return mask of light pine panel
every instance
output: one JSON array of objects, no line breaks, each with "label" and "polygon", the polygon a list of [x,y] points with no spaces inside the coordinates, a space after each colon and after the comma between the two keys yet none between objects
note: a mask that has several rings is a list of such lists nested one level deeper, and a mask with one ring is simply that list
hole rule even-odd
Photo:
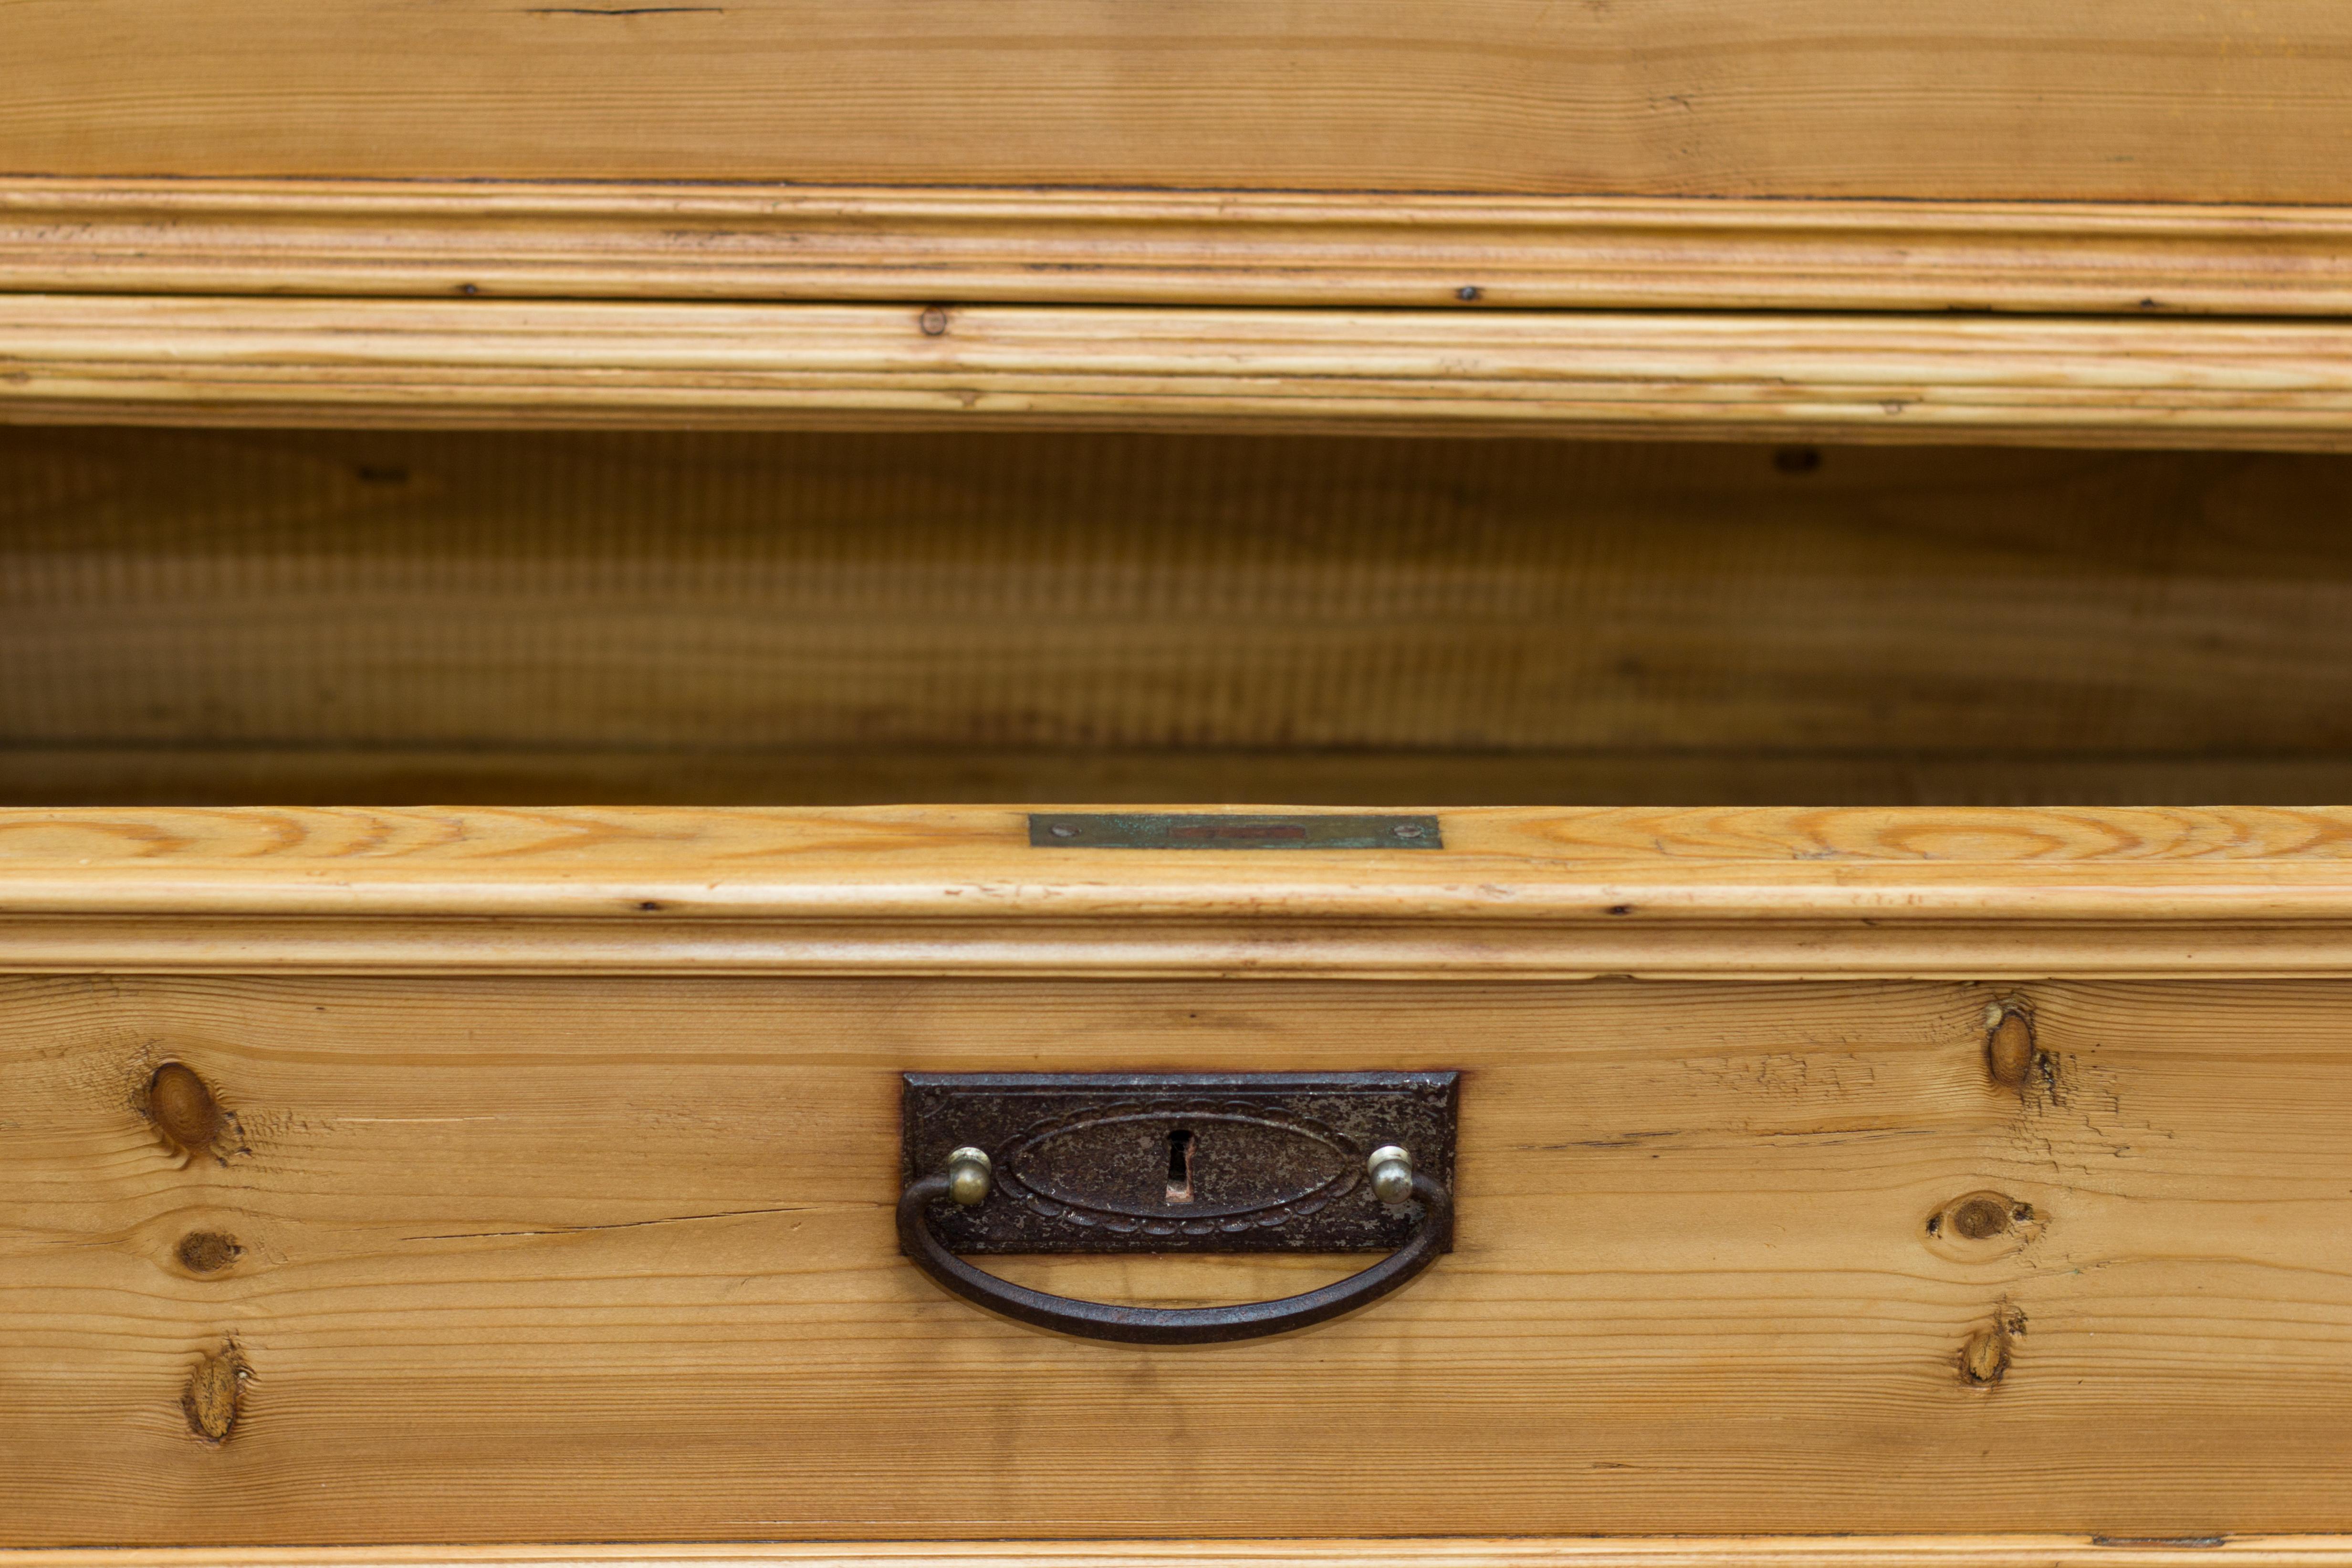
[{"label": "light pine panel", "polygon": [[[0,987],[0,1537],[13,1544],[1037,1536],[1980,1531],[2169,1537],[2333,1528],[2346,1516],[2352,1291],[2334,1261],[2351,1215],[2342,1161],[2352,1009],[2339,983],[1355,985],[1336,983],[154,977],[16,979]],[[1465,1068],[1459,1250],[1390,1302],[1299,1338],[1171,1352],[1073,1342],[1002,1324],[938,1293],[894,1255],[895,1074],[903,1069],[1369,1067]],[[1153,1300],[1248,1297],[1335,1273],[1336,1259],[1011,1261],[1033,1283]],[[202,1077],[224,1112],[207,1133],[149,1086],[167,1061]],[[1974,1237],[1950,1219],[1974,1195],[1997,1194],[2010,1219]],[[1988,1053],[1988,1024],[2031,1009],[2023,1049]]]},{"label": "light pine panel", "polygon": [[772,0],[648,7],[336,0],[294,8],[209,0],[161,8],[130,0],[17,0],[9,6],[9,96],[0,110],[0,167],[16,174],[857,182],[1580,194],[2344,202],[2352,20],[2327,3],[2076,0],[2021,9],[1931,0],[1893,7],[1860,0],[1685,0],[1536,7],[1512,0],[1216,0],[1144,12],[1102,0],[920,0],[879,7]]},{"label": "light pine panel", "polygon": [[1288,800],[1372,803],[2273,801],[2342,800],[2352,784],[2352,546],[2344,536],[2352,467],[2325,457],[1095,436],[241,433],[21,429],[0,436],[0,797],[13,801],[489,801]]}]

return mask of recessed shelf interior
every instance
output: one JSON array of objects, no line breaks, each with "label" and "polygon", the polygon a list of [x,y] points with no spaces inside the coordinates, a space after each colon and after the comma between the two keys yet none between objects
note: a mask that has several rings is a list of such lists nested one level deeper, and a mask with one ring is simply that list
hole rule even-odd
[{"label": "recessed shelf interior", "polygon": [[0,794],[5,804],[781,804],[1216,801],[1334,805],[2326,803],[2352,794],[2352,458],[2297,455],[1117,434],[457,432],[11,428],[0,430]]}]

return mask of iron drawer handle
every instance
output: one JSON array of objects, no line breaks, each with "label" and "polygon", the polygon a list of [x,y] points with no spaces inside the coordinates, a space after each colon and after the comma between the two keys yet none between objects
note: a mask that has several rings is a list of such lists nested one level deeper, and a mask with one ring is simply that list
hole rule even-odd
[{"label": "iron drawer handle", "polygon": [[[1215,1307],[1178,1309],[1125,1306],[1056,1296],[1014,1284],[968,1264],[947,1247],[928,1214],[932,1203],[953,1196],[960,1202],[978,1202],[987,1192],[987,1163],[977,1151],[959,1151],[948,1172],[919,1178],[906,1188],[898,1206],[898,1228],[903,1250],[931,1279],[955,1295],[1015,1321],[1081,1337],[1135,1343],[1171,1344],[1227,1342],[1277,1334],[1329,1320],[1381,1298],[1407,1283],[1439,1256],[1452,1222],[1452,1201],[1446,1188],[1424,1174],[1410,1172],[1410,1196],[1419,1201],[1422,1215],[1409,1242],[1379,1262],[1344,1279],[1302,1294],[1269,1300]],[[1411,1171],[1402,1150],[1381,1149],[1373,1155],[1375,1169],[1388,1154],[1402,1167],[1389,1180]]]}]

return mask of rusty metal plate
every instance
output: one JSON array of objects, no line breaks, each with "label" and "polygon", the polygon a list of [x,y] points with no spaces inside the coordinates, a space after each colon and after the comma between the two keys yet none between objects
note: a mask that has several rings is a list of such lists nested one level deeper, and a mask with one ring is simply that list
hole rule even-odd
[{"label": "rusty metal plate", "polygon": [[1034,813],[1029,816],[1030,844],[1037,847],[1098,847],[1150,849],[1443,849],[1440,818],[1431,815],[1324,813],[1284,815],[1125,813]]},{"label": "rusty metal plate", "polygon": [[902,1174],[906,1182],[942,1169],[950,1152],[967,1144],[983,1149],[994,1163],[995,1190],[978,1207],[940,1212],[936,1222],[954,1252],[1385,1251],[1404,1244],[1415,1227],[1412,1209],[1381,1205],[1370,1191],[1364,1164],[1371,1150],[1392,1142],[1410,1151],[1416,1169],[1452,1190],[1459,1075],[1452,1072],[1364,1072],[1339,1074],[904,1075],[902,1108]]}]

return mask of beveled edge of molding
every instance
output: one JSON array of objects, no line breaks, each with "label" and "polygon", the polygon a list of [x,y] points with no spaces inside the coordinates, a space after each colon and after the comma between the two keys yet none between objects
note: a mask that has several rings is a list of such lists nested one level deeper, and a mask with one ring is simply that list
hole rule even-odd
[{"label": "beveled edge of molding", "polygon": [[1444,920],[1398,921],[1382,930],[1305,921],[1282,926],[1104,919],[1087,925],[1008,921],[1000,926],[687,921],[628,931],[596,921],[309,915],[253,919],[0,916],[0,973],[262,973],[777,976],[1346,979],[1359,981],[1681,981],[2326,979],[2352,977],[2352,913],[2328,922],[2177,921],[2166,926],[1990,921],[1885,928],[1874,921],[1756,921],[1649,929],[1525,925],[1501,931]]},{"label": "beveled edge of molding", "polygon": [[2352,207],[1605,197],[1504,197],[1276,192],[560,183],[17,178],[0,179],[0,291],[1352,306],[1493,309],[1743,309],[2344,316],[2352,312]]},{"label": "beveled edge of molding", "polygon": [[437,1564],[595,1564],[600,1568],[667,1568],[669,1564],[861,1568],[1129,1568],[1183,1563],[1219,1568],[2336,1568],[2352,1563],[2352,1536],[2154,1537],[1956,1535],[1952,1536],[1451,1538],[779,1542],[713,1544],[474,1545],[354,1547],[0,1550],[0,1568],[424,1568]]}]

